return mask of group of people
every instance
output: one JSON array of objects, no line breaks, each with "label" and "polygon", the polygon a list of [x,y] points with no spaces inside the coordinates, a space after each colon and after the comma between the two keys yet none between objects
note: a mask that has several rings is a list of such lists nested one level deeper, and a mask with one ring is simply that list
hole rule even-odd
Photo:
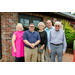
[{"label": "group of people", "polygon": [[29,26],[29,30],[25,31],[23,31],[23,27],[21,23],[18,23],[16,27],[16,29],[17,31],[13,33],[12,38],[12,55],[15,56],[15,62],[25,62],[23,61],[28,62],[44,62],[45,59],[47,63],[48,61],[49,63],[51,57],[51,62],[55,62],[56,53],[57,55],[58,62],[62,62],[62,58],[65,53],[67,45],[66,42],[65,34],[63,30],[61,28],[61,23],[58,21],[55,22],[54,26],[52,26],[52,24],[51,20],[47,20],[46,24],[47,26],[45,29],[45,24],[43,22],[39,22],[38,25],[39,30],[37,31],[34,30],[35,27],[33,23],[30,23]]}]

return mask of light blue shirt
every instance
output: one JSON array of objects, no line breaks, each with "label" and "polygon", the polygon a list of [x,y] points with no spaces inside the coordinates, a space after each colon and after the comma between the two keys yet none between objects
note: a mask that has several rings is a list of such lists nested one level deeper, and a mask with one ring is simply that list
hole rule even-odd
[{"label": "light blue shirt", "polygon": [[48,46],[48,42],[50,31],[54,28],[53,25],[51,29],[47,29],[49,28],[47,26],[44,30],[46,31],[47,35],[47,42],[46,46]]},{"label": "light blue shirt", "polygon": [[56,31],[55,29],[52,29],[50,32],[48,44],[48,48],[51,49],[50,44],[51,43],[55,44],[59,44],[63,43],[63,51],[66,51],[66,47],[67,47],[65,35],[64,31],[61,29],[58,30],[60,31]]}]

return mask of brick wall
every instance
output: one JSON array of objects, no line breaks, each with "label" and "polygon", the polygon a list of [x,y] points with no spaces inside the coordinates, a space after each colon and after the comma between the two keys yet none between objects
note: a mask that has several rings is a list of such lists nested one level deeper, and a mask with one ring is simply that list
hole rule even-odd
[{"label": "brick wall", "polygon": [[[18,23],[18,13],[16,12],[6,12],[8,13],[3,13],[1,16],[1,31],[2,45],[2,59],[0,61],[6,62],[10,62],[11,60],[11,62],[15,60],[15,59],[12,55],[12,45],[11,41],[13,32],[17,31],[16,30],[15,28],[17,23]],[[43,21],[46,25],[46,21],[49,19],[53,20],[54,17],[47,16],[33,13],[21,12],[19,13],[24,14],[31,15],[41,17],[43,18]],[[59,19],[57,18],[57,20],[61,20]]]},{"label": "brick wall", "polygon": [[12,51],[11,53],[12,48],[11,45],[12,47],[11,40],[11,36],[14,31],[15,33],[15,27],[18,21],[18,14],[16,13],[9,12],[7,13],[3,13],[5,14],[1,15],[1,31],[2,45],[2,57],[1,61],[6,61],[4,62],[9,61],[14,61],[14,57],[12,55]]}]

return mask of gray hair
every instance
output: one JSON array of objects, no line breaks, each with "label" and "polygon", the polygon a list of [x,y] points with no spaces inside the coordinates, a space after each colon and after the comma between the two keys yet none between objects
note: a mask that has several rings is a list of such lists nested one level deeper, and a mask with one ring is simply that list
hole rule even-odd
[{"label": "gray hair", "polygon": [[16,30],[17,32],[18,28],[17,30],[18,26],[22,26],[22,29],[23,31],[23,27],[21,23],[17,23]]},{"label": "gray hair", "polygon": [[61,22],[57,21],[56,21],[54,25],[59,24],[61,27]]},{"label": "gray hair", "polygon": [[43,22],[39,22],[38,24],[38,28],[41,23],[45,29],[45,24]]}]

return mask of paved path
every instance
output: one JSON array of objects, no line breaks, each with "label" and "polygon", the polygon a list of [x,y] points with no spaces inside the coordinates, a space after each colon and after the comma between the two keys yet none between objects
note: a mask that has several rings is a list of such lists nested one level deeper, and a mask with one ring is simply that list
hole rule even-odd
[{"label": "paved path", "polygon": [[[63,56],[62,62],[73,62],[73,54],[68,53],[64,53],[66,54]],[[56,59],[56,61],[57,61],[57,60]]]}]

